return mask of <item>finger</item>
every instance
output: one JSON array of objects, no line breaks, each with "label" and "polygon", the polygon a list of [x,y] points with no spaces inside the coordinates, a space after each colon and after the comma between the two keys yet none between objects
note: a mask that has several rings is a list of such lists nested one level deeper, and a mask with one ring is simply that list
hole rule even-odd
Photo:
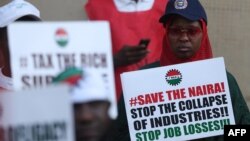
[{"label": "finger", "polygon": [[128,62],[133,62],[134,63],[139,61],[143,59],[148,55],[146,54],[143,55],[130,57],[128,58]]},{"label": "finger", "polygon": [[149,51],[147,50],[138,50],[140,51],[127,52],[126,55],[128,57],[134,57],[139,56],[143,56],[149,53]]},{"label": "finger", "polygon": [[131,52],[135,52],[143,50],[147,50],[147,47],[142,45],[138,46],[137,46],[129,48],[129,50],[127,51]]}]

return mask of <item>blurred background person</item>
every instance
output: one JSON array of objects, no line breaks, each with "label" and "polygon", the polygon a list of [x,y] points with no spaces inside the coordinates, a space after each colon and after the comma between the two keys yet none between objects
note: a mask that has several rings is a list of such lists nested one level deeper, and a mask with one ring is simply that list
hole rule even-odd
[{"label": "blurred background person", "polygon": [[[160,55],[162,46],[162,37],[164,33],[162,25],[158,23],[158,19],[164,11],[167,0],[88,0],[84,8],[85,8],[86,14],[90,20],[106,20],[110,22],[112,41],[112,47],[115,75],[116,90],[117,96],[117,100],[119,100],[121,95],[121,85],[120,74],[124,72],[137,70],[141,67],[149,63],[159,60]],[[141,39],[146,39],[146,41],[140,43]]]},{"label": "blurred background person", "polygon": [[11,74],[9,50],[8,42],[7,29],[8,25],[16,21],[40,21],[40,12],[35,6],[28,2],[23,0],[13,0],[0,8],[0,58],[0,90],[11,90],[12,88],[12,83]]},{"label": "blurred background person", "polygon": [[110,93],[107,88],[103,76],[95,72],[87,70],[88,69],[83,70],[73,67],[67,69],[54,78],[52,82],[64,82],[71,85],[71,89],[70,93],[72,97],[72,100],[74,107],[75,131],[76,141],[109,141],[110,135],[110,129],[112,125],[112,120],[108,112],[111,105],[110,97]]}]

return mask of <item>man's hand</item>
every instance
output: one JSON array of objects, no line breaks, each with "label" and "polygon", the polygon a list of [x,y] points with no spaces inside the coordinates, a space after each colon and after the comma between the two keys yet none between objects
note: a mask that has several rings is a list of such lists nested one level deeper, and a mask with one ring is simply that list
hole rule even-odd
[{"label": "man's hand", "polygon": [[115,69],[116,67],[120,67],[130,65],[136,63],[140,61],[144,58],[146,57],[149,52],[147,49],[148,48],[144,45],[140,45],[136,46],[124,46],[118,53],[114,54],[113,58],[114,64]]}]

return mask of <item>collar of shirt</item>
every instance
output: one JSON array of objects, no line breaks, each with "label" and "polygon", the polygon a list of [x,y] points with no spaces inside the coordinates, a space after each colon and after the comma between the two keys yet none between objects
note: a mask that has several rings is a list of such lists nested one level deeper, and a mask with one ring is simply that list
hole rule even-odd
[{"label": "collar of shirt", "polygon": [[155,0],[138,0],[138,2],[137,2],[134,0],[113,0],[117,9],[119,10],[117,11],[124,12],[131,12],[146,11],[151,9],[153,5]]}]

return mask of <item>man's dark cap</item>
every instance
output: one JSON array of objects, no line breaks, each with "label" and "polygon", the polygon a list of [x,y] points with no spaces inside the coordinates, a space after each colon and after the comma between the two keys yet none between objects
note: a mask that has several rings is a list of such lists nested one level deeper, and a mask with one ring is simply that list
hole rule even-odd
[{"label": "man's dark cap", "polygon": [[204,20],[207,24],[207,18],[206,13],[203,7],[199,1],[200,0],[169,0],[169,2],[167,4],[164,15],[160,18],[159,22],[163,23],[167,23],[166,22],[171,15],[179,15],[183,17],[192,21],[196,21],[200,19],[204,19]]}]

